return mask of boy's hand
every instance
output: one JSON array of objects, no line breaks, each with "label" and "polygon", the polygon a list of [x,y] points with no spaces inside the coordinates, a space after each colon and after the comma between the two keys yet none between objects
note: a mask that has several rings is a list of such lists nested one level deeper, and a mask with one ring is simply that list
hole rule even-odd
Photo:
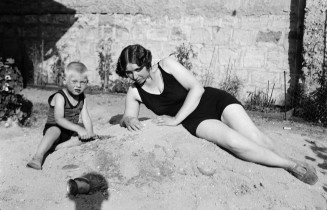
[{"label": "boy's hand", "polygon": [[88,133],[87,130],[81,127],[80,127],[78,131],[77,132],[80,139],[85,139],[90,138]]}]

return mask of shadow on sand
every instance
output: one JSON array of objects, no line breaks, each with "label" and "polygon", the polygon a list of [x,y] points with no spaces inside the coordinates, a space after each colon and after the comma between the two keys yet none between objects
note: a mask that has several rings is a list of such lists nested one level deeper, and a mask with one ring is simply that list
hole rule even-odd
[{"label": "shadow on sand", "polygon": [[101,210],[102,205],[103,201],[108,200],[109,198],[108,183],[105,177],[100,174],[95,172],[91,172],[86,174],[82,176],[82,178],[86,178],[90,183],[90,192],[87,194],[78,194],[75,196],[69,194],[67,195],[69,199],[75,202],[75,209],[78,210]]}]

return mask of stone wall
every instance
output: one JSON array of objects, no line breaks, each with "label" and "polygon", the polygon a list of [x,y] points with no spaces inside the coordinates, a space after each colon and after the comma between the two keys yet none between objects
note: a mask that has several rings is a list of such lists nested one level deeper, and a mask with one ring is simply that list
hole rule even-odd
[{"label": "stone wall", "polygon": [[[30,49],[36,46],[44,51],[45,57],[42,64],[37,64],[41,69],[45,69],[46,83],[54,83],[51,66],[55,61],[56,51],[65,59],[66,63],[73,60],[79,60],[85,63],[91,71],[90,79],[91,85],[98,85],[101,80],[96,70],[99,60],[98,56],[99,44],[101,40],[111,41],[111,54],[114,65],[123,47],[130,44],[139,43],[152,51],[155,62],[162,58],[170,55],[182,43],[191,44],[198,56],[192,60],[193,69],[199,80],[217,88],[225,78],[228,69],[242,80],[243,87],[239,97],[243,102],[248,95],[248,91],[262,89],[266,90],[269,80],[270,88],[275,84],[273,97],[277,99],[277,103],[284,104],[284,70],[288,73],[296,65],[298,52],[299,30],[299,1],[291,0],[206,0],[202,1],[192,0],[155,0],[151,1],[143,0],[61,0],[56,1],[48,0],[15,1],[1,1],[0,6],[0,32],[2,39],[0,47],[3,56],[14,54],[2,49],[8,49],[8,43],[18,41],[24,44],[25,55],[16,56],[25,63],[22,67],[30,83],[33,76],[29,74],[27,69],[36,64],[28,65],[27,60],[32,61]],[[291,81],[289,75],[286,81]]]}]

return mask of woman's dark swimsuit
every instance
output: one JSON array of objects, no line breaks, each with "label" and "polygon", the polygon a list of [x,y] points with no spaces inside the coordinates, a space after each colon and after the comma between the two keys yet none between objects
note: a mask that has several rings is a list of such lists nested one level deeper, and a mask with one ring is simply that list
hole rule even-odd
[{"label": "woman's dark swimsuit", "polygon": [[[187,96],[188,92],[172,75],[165,72],[162,68],[158,63],[159,68],[162,76],[164,85],[164,91],[160,94],[152,94],[145,91],[136,82],[135,84],[144,105],[158,115],[164,115],[175,116],[182,106]],[[183,120],[181,124],[193,135],[196,136],[196,130],[199,124],[203,121],[209,119],[214,119],[221,120],[221,116],[223,111],[228,105],[233,104],[241,104],[237,99],[225,91],[210,87],[205,87],[205,90],[197,107],[188,117]]]}]

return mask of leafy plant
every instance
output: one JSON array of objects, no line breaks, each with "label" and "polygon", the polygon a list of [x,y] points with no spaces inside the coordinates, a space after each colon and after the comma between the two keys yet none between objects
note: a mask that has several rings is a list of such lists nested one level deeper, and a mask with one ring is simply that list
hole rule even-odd
[{"label": "leafy plant", "polygon": [[299,106],[297,107],[295,115],[301,117],[306,120],[311,122],[320,123],[324,126],[327,127],[327,105],[326,101],[327,95],[327,88],[326,86],[322,87],[318,87],[316,90],[309,93],[306,93],[306,92],[303,86],[301,86],[300,96],[301,96],[299,104]]},{"label": "leafy plant", "polygon": [[309,84],[306,80],[312,81],[309,87],[301,86],[300,102],[297,108],[301,110],[298,114],[307,120],[317,122],[323,123],[324,126],[327,126],[327,68],[326,60],[327,56],[326,48],[327,46],[326,42],[327,28],[327,2],[324,0],[313,0],[306,3],[305,28],[303,42],[303,57],[304,61],[302,69],[305,77],[302,82],[305,84]]},{"label": "leafy plant", "polygon": [[32,108],[32,103],[19,94],[23,87],[23,79],[20,72],[14,63],[14,59],[8,59],[4,63],[0,57],[0,82],[1,86],[0,93],[0,121],[12,121],[17,122],[24,125],[31,114]]},{"label": "leafy plant", "polygon": [[129,86],[130,88],[131,82],[129,79],[122,78],[120,79],[116,79],[116,80],[112,82],[111,87],[111,92],[120,93],[127,93]]},{"label": "leafy plant", "polygon": [[111,72],[111,62],[112,64],[111,49],[112,41],[110,38],[106,40],[101,39],[98,45],[98,51],[99,61],[97,69],[101,79],[102,87],[103,91],[107,92],[109,89],[109,77],[112,73]]},{"label": "leafy plant", "polygon": [[240,79],[233,73],[232,74],[233,68],[233,66],[229,60],[228,66],[227,66],[224,79],[219,85],[220,87],[220,89],[224,90],[229,93],[235,97],[239,96],[238,95],[238,93],[242,85],[242,83]]},{"label": "leafy plant", "polygon": [[51,69],[55,79],[55,84],[56,84],[61,87],[63,85],[64,73],[66,60],[69,58],[67,57],[62,56],[61,51],[68,46],[64,45],[59,49],[56,46],[53,50],[53,56],[55,56],[55,60],[53,64],[51,65]]},{"label": "leafy plant", "polygon": [[33,65],[33,80],[35,85],[41,84],[43,83],[42,78],[43,69],[41,68],[40,63],[42,63],[41,59],[42,57],[41,48],[42,47],[35,44],[33,46],[29,48],[29,55]]},{"label": "leafy plant", "polygon": [[176,51],[171,54],[172,55],[176,56],[177,59],[179,63],[183,65],[186,69],[191,70],[193,66],[190,60],[192,58],[196,58],[198,53],[194,52],[193,47],[191,44],[187,44],[187,45],[183,43],[182,45],[176,47]]},{"label": "leafy plant", "polygon": [[246,101],[246,107],[248,110],[257,111],[267,112],[271,109],[272,109],[275,104],[275,102],[276,100],[272,98],[273,93],[275,85],[275,83],[273,86],[271,90],[270,89],[269,84],[269,80],[268,83],[267,90],[265,91],[259,89],[257,92],[256,88],[254,92],[249,92],[248,97],[250,97],[250,100]]},{"label": "leafy plant", "polygon": [[306,6],[305,15],[305,26],[303,42],[303,55],[304,61],[302,70],[305,76],[311,77],[317,82],[321,83],[321,80],[325,80],[326,74],[326,67],[325,60],[327,56],[326,49],[326,33],[325,29],[326,25],[326,16],[327,4],[325,0],[314,0],[308,2]]}]

